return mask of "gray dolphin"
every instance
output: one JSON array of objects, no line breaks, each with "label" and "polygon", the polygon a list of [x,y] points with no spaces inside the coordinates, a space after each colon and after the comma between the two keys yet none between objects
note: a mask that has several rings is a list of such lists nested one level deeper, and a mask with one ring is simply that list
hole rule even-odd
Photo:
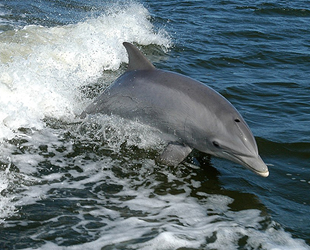
[{"label": "gray dolphin", "polygon": [[194,148],[205,153],[230,160],[244,166],[259,175],[265,177],[269,175],[268,168],[259,155],[256,142],[247,124],[237,110],[232,106],[230,102],[216,91],[197,81],[183,75],[167,71],[156,69],[136,47],[125,41],[124,45],[129,56],[129,63],[127,71],[122,75],[109,87],[80,115],[82,119],[88,114],[100,113],[117,115],[127,119],[132,119],[157,128],[162,132],[163,139],[167,141],[168,145],[160,157],[161,163],[168,165],[178,165]]}]

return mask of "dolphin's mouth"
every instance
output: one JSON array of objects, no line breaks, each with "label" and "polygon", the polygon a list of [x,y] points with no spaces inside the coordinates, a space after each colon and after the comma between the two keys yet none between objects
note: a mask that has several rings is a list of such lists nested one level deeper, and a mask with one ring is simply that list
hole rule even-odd
[{"label": "dolphin's mouth", "polygon": [[246,156],[240,155],[237,156],[226,151],[222,152],[229,157],[227,157],[227,158],[235,162],[240,164],[257,174],[263,177],[267,177],[269,176],[269,172],[268,168],[259,155],[258,156],[257,158],[250,156]]},{"label": "dolphin's mouth", "polygon": [[246,167],[255,173],[263,177],[268,177],[269,175],[269,173],[268,168],[267,171],[262,172],[257,170],[258,169],[253,168],[249,165],[245,163],[244,164],[245,168]]}]

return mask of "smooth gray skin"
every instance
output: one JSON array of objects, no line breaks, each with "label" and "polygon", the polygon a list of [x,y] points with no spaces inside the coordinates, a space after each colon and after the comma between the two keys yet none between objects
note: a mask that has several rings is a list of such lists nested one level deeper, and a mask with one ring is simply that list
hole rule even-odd
[{"label": "smooth gray skin", "polygon": [[157,69],[152,65],[136,47],[129,43],[123,43],[129,55],[129,65],[127,71],[122,75],[108,88],[81,114],[82,119],[88,114],[100,113],[117,115],[129,119],[133,119],[157,128],[162,131],[163,137],[169,144],[160,157],[161,162],[168,165],[178,165],[194,148],[205,153],[230,160],[246,167],[265,178],[269,175],[268,168],[259,156],[255,140],[247,124],[237,110],[222,96],[214,90],[199,82],[180,74]]}]

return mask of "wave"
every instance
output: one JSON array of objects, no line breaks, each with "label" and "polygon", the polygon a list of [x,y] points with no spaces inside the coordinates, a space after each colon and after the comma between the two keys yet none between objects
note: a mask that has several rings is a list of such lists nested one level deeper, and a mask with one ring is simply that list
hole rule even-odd
[{"label": "wave", "polygon": [[133,42],[143,45],[155,44],[168,49],[171,45],[171,39],[165,30],[155,28],[151,22],[150,13],[143,5],[136,3],[131,3],[127,6],[115,5],[106,9],[105,13],[95,18],[90,18],[82,22],[63,26],[47,27],[36,25],[29,25],[19,29],[2,32],[0,40],[0,104],[2,108],[0,112],[0,138],[12,138],[20,127],[42,129],[45,125],[43,118],[48,117],[69,120],[79,113],[85,104],[80,87],[95,81],[101,76],[103,71],[113,71],[118,69],[122,63],[127,62],[127,55],[122,45],[124,41]]},{"label": "wave", "polygon": [[268,152],[269,155],[278,156],[285,156],[290,155],[290,157],[296,157],[300,159],[305,159],[303,160],[309,159],[310,155],[310,143],[308,142],[276,142],[261,138],[256,138],[257,141],[262,149],[262,152]]},{"label": "wave", "polygon": [[[60,249],[74,249],[78,248],[93,249],[113,246],[119,248],[149,249],[151,246],[157,249],[180,248],[210,248],[219,249],[223,247],[229,249],[242,248],[285,249],[309,249],[305,242],[294,238],[269,216],[267,210],[255,194],[224,189],[217,174],[189,164],[181,165],[176,168],[164,168],[156,165],[153,160],[132,154],[134,159],[128,159],[128,153],[117,152],[124,140],[131,141],[145,149],[151,141],[145,139],[152,137],[148,131],[137,124],[129,124],[124,129],[121,119],[103,116],[105,123],[95,118],[96,124],[92,121],[83,121],[74,135],[74,129],[70,131],[48,128],[41,132],[28,133],[28,136],[10,143],[15,146],[15,151],[12,155],[12,160],[21,170],[13,170],[14,165],[7,166],[6,170],[0,173],[3,186],[0,185],[1,198],[0,207],[0,217],[6,229],[0,242],[9,247],[11,243],[7,240],[21,227],[21,240],[18,247],[22,249],[28,249],[29,245],[41,249],[51,248]],[[125,138],[117,143],[111,134],[125,133]],[[128,129],[137,130],[135,137]],[[104,140],[109,142],[107,147]]]},{"label": "wave", "polygon": [[310,10],[306,8],[298,8],[286,7],[282,6],[284,7],[265,7],[256,9],[255,11],[257,14],[266,15],[279,16],[298,17],[309,17],[310,15]]},{"label": "wave", "polygon": [[295,5],[292,1],[293,4],[288,3],[292,6],[282,4],[280,3],[274,4],[276,3],[265,3],[259,4],[255,6],[241,6],[237,7],[237,9],[241,9],[252,10],[256,13],[261,15],[282,16],[302,17],[306,17],[310,16],[310,12],[309,8],[294,6]]}]

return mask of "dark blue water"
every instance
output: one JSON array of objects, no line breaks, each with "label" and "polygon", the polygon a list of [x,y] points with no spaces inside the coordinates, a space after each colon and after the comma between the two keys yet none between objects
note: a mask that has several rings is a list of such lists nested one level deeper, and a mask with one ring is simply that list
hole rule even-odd
[{"label": "dark blue water", "polygon": [[[310,249],[310,200],[309,196],[310,180],[310,97],[309,77],[310,55],[310,1],[157,1],[43,1],[1,1],[0,6],[0,137],[0,248],[7,249],[67,249],[293,249]],[[127,57],[122,45],[123,40],[136,43],[156,67],[181,73],[207,84],[225,96],[242,114],[256,138],[260,153],[270,170],[269,178],[262,178],[236,164],[220,159],[207,157],[196,152],[176,168],[163,168],[156,165],[154,160],[164,146],[154,131],[135,123],[131,123],[114,117],[99,116],[75,125],[76,117],[98,94],[125,70]]]}]

